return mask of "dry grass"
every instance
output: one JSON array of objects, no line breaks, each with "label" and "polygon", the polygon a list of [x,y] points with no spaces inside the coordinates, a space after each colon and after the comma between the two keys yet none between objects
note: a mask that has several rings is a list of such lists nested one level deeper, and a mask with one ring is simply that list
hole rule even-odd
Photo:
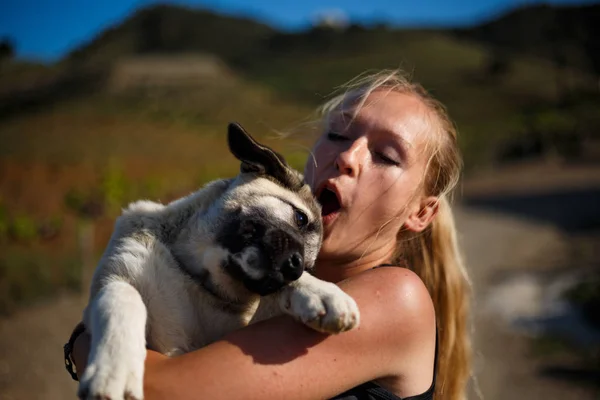
[{"label": "dry grass", "polygon": [[300,150],[307,142],[306,137],[283,142],[277,138],[276,131],[293,127],[310,113],[309,109],[284,102],[268,91],[234,79],[217,81],[194,86],[187,89],[163,87],[115,93],[98,93],[91,97],[79,98],[0,121],[0,215],[0,276],[1,280],[0,312],[12,311],[15,306],[55,293],[65,288],[76,289],[83,261],[78,230],[82,219],[92,219],[94,234],[93,257],[98,257],[110,235],[116,214],[131,200],[145,198],[166,202],[189,193],[208,181],[237,173],[239,164],[226,148],[226,128],[229,121],[239,121],[253,134],[285,154],[290,154],[296,166],[301,166],[305,154]]}]

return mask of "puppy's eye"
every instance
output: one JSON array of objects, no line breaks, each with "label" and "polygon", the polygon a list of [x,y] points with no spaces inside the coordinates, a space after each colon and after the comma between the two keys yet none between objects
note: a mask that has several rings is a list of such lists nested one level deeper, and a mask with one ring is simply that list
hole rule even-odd
[{"label": "puppy's eye", "polygon": [[302,228],[306,226],[308,223],[308,218],[306,214],[299,210],[295,210],[295,221],[298,227]]}]

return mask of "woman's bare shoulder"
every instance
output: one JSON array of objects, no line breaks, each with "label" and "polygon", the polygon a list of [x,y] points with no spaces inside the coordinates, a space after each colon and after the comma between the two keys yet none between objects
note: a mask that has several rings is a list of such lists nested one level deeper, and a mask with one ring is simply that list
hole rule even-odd
[{"label": "woman's bare shoulder", "polygon": [[400,267],[378,267],[357,275],[341,285],[345,291],[345,284],[353,287],[348,293],[359,300],[361,315],[365,315],[368,324],[362,328],[371,331],[363,337],[379,345],[385,358],[386,353],[389,358],[382,360],[390,367],[390,372],[384,383],[390,388],[396,388],[398,393],[411,394],[424,392],[430,386],[433,363],[435,357],[436,329],[436,318],[432,299],[425,285],[416,273],[408,269]]},{"label": "woman's bare shoulder", "polygon": [[399,322],[405,325],[408,317],[417,325],[422,326],[427,330],[434,328],[435,322],[435,314],[432,299],[424,283],[416,273],[406,268],[394,266],[384,266],[371,269],[346,280],[339,285],[344,289],[348,288],[352,293],[350,295],[364,297],[362,306],[374,303],[383,312],[389,313],[390,322]]}]

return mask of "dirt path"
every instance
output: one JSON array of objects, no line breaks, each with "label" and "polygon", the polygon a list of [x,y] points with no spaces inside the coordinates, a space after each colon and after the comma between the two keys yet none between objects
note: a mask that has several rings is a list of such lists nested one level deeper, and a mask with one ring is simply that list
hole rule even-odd
[{"label": "dirt path", "polygon": [[[473,307],[474,329],[474,347],[475,385],[471,388],[470,399],[478,399],[477,387],[485,400],[508,399],[540,399],[549,400],[588,399],[597,398],[589,388],[542,377],[540,371],[545,365],[544,360],[532,356],[531,344],[529,340],[510,331],[497,315],[487,313],[485,303],[491,285],[497,276],[519,268],[544,269],[554,265],[540,261],[559,256],[563,249],[564,238],[560,232],[553,227],[527,222],[499,214],[495,215],[488,212],[460,209],[457,213],[457,221],[462,237],[462,243],[472,280],[475,294]],[[521,299],[507,298],[506,301],[519,302]]]},{"label": "dirt path", "polygon": [[64,368],[62,359],[63,345],[68,338],[70,331],[81,316],[81,311],[85,305],[83,298],[72,296],[64,296],[52,302],[27,309],[20,312],[8,319],[0,320],[0,400],[28,400],[43,399],[52,400],[75,399],[76,387]]},{"label": "dirt path", "polygon": [[[483,299],[494,274],[504,269],[526,264],[541,253],[560,247],[561,237],[559,232],[553,228],[539,223],[527,222],[499,214],[460,208],[456,211],[462,241],[475,289],[475,361],[478,383],[484,399],[592,399],[590,392],[572,385],[540,377],[537,371],[540,363],[530,357],[527,341],[505,330],[493,317],[482,312]],[[76,383],[69,378],[62,364],[62,346],[75,323],[79,320],[85,300],[71,296],[65,296],[54,301],[24,310],[7,319],[0,320],[0,400],[47,400],[75,398]],[[470,398],[477,399],[473,393]]]}]

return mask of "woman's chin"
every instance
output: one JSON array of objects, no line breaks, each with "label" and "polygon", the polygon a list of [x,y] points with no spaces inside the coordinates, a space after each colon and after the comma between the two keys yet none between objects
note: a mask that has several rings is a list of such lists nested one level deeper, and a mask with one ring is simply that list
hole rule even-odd
[{"label": "woman's chin", "polygon": [[332,238],[332,236],[335,237],[339,236],[340,231],[335,234],[334,232],[338,231],[340,227],[339,223],[335,224],[335,220],[337,217],[330,219],[330,215],[322,218],[323,224],[323,243],[330,241]]},{"label": "woman's chin", "polygon": [[320,249],[318,259],[328,259],[333,258],[336,252],[336,247],[332,240],[331,241],[329,235],[325,234]]}]

